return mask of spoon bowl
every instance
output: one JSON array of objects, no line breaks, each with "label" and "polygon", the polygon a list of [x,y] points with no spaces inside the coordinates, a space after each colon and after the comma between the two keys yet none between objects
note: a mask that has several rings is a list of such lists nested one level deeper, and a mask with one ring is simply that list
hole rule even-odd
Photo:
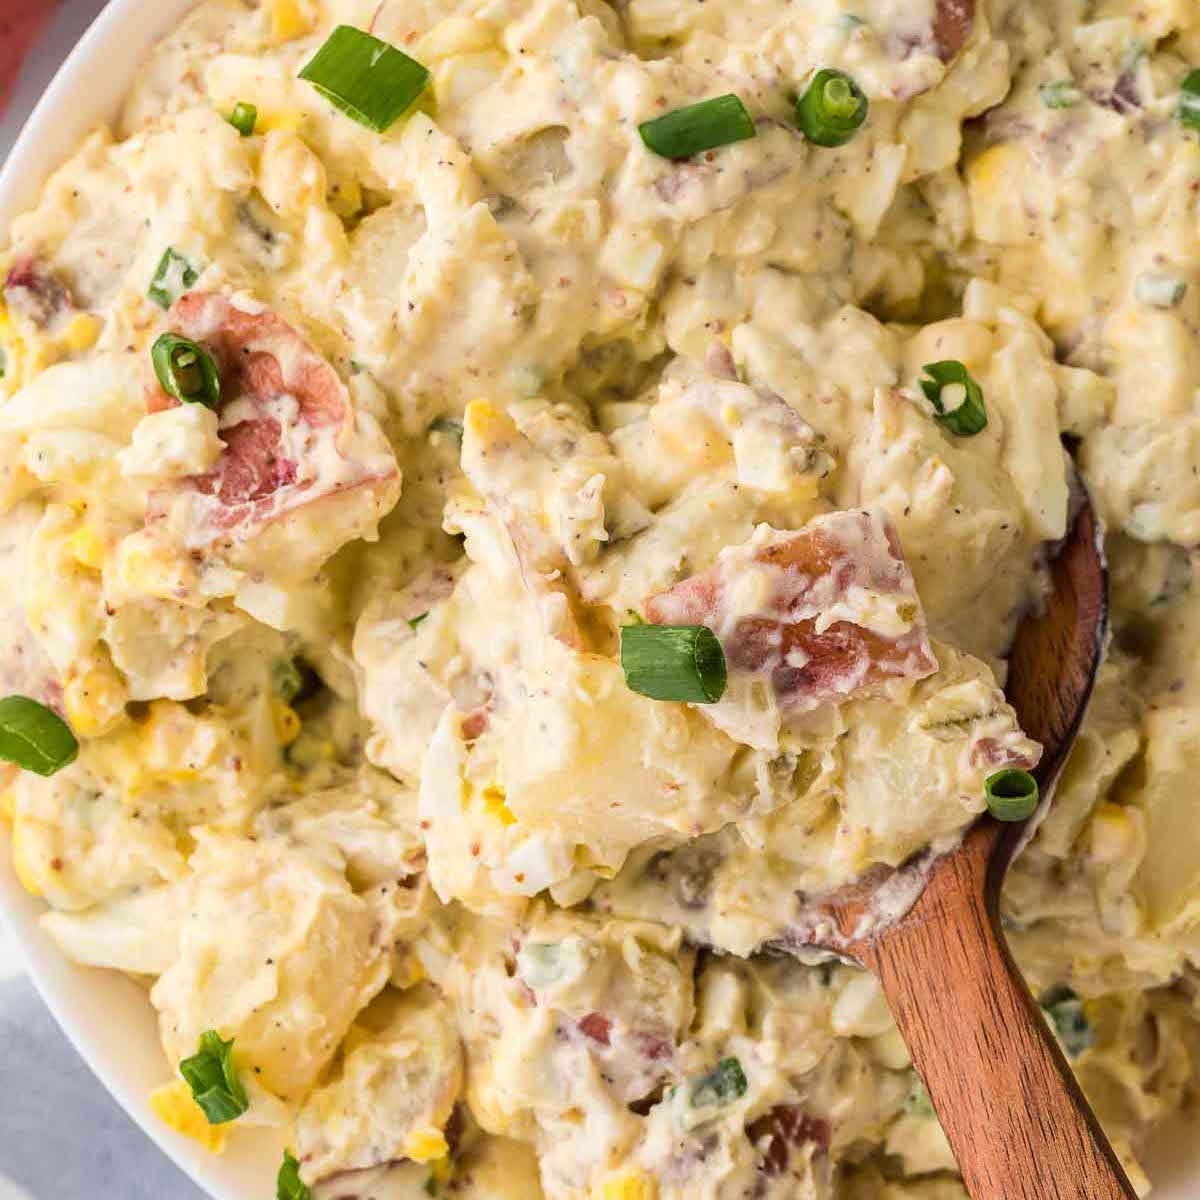
[{"label": "spoon bowl", "polygon": [[1136,1195],[1077,1084],[1067,1060],[1011,958],[1000,924],[999,899],[1004,876],[1015,854],[1035,830],[1084,717],[1105,646],[1108,623],[1108,577],[1100,527],[1085,488],[1077,480],[1075,509],[1069,533],[1048,565],[1050,586],[1041,609],[1022,620],[1012,648],[1006,693],[1025,732],[1042,744],[1044,753],[1036,773],[1042,802],[1028,822],[1003,823],[985,814],[950,853],[924,855],[896,871],[880,871],[806,907],[781,949],[821,948],[857,962],[879,977],[894,1017],[957,1158],[966,1187],[974,1200],[1132,1200]]}]

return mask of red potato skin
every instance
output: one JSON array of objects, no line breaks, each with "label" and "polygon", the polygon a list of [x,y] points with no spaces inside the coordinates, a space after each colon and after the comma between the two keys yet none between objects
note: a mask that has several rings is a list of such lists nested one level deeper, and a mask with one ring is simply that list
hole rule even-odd
[{"label": "red potato skin", "polygon": [[[346,418],[342,384],[332,366],[287,322],[273,312],[247,313],[215,293],[193,292],[181,298],[170,311],[170,327],[183,335],[203,343],[220,367],[226,401],[245,396],[265,402],[287,392],[299,400],[302,415],[313,427],[338,423]],[[266,342],[287,345],[295,350],[296,359],[286,377],[277,357],[259,347]],[[179,403],[155,385],[147,398],[151,413]],[[215,316],[218,327],[211,327]]]},{"label": "red potato skin", "polygon": [[[271,406],[283,395],[293,397],[299,406],[299,420],[311,430],[350,426],[352,418],[344,386],[333,367],[289,324],[274,312],[248,313],[217,293],[193,292],[180,299],[170,312],[169,328],[203,345],[213,355],[222,376],[222,408],[237,401],[246,401],[261,414],[220,430],[226,449],[214,471],[188,480],[186,486],[220,501],[221,512],[214,522],[216,534],[267,522],[280,514],[277,501],[282,490],[292,487],[301,496],[313,481],[297,484],[299,464],[282,454],[283,432]],[[152,414],[176,406],[179,402],[164,392],[155,379],[147,388],[147,408]],[[392,477],[365,478],[353,487],[390,483]],[[329,498],[317,492],[307,504]],[[274,351],[285,352],[286,368]]]},{"label": "red potato skin", "polygon": [[939,56],[943,62],[949,62],[957,56],[971,35],[974,23],[976,0],[937,0],[934,24],[934,34]]},{"label": "red potato skin", "polygon": [[777,1105],[747,1127],[747,1136],[760,1151],[762,1158],[760,1168],[765,1175],[772,1177],[780,1176],[788,1169],[792,1150],[812,1142],[820,1153],[828,1150],[832,1133],[829,1121],[810,1115],[797,1105]]},{"label": "red potato skin", "polygon": [[[850,538],[840,543],[834,529],[845,529],[848,534],[870,519],[867,514],[845,513],[835,528],[818,525],[756,550],[754,561],[780,569],[785,583],[773,598],[771,612],[740,619],[731,633],[722,636],[730,671],[770,675],[779,703],[805,708],[870,692],[897,678],[923,678],[938,669],[922,624],[918,623],[909,634],[894,640],[843,619],[819,630],[817,617],[799,614],[811,606],[811,593],[818,582],[831,583],[839,596],[856,580],[884,593],[899,591],[908,575],[895,531],[886,524],[888,559],[877,563],[852,556]],[[701,624],[720,629],[727,568],[720,564],[709,571],[692,577],[646,601],[648,619],[655,624]]]},{"label": "red potato skin", "polygon": [[610,1045],[612,1022],[602,1014],[595,1012],[586,1015],[578,1021],[578,1028],[590,1039],[605,1047]]},{"label": "red potato skin", "polygon": [[26,256],[15,261],[4,283],[4,295],[8,306],[25,316],[39,329],[48,328],[56,318],[74,307],[74,301],[68,288],[59,278],[32,257]]}]

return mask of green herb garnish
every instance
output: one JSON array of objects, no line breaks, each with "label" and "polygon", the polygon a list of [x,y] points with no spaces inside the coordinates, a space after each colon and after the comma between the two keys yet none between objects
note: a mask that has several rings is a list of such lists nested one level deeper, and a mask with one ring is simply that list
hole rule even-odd
[{"label": "green herb garnish", "polygon": [[1073,1060],[1097,1043],[1097,1034],[1085,1012],[1082,999],[1068,986],[1060,985],[1048,990],[1039,1000],[1039,1004],[1056,1034],[1066,1054]]},{"label": "green herb garnish", "polygon": [[985,783],[988,810],[998,821],[1015,822],[1026,820],[1037,809],[1039,798],[1039,789],[1036,779],[1027,771],[1015,768],[1008,768],[991,775]]},{"label": "green herb garnish", "polygon": [[707,626],[667,626],[645,624],[624,626],[621,631],[621,660],[628,688],[656,700],[688,702],[702,704],[715,703],[721,699],[727,685],[727,667],[721,643]]},{"label": "green herb garnish", "polygon": [[67,723],[53,711],[41,703],[21,695],[10,695],[0,700],[0,760],[12,763],[25,770],[49,777],[68,765],[78,757],[79,744]]},{"label": "green herb garnish", "polygon": [[1064,79],[1044,83],[1039,86],[1039,96],[1044,106],[1050,109],[1065,109],[1077,106],[1083,100],[1083,93],[1072,79]]},{"label": "green herb garnish", "polygon": [[925,365],[923,371],[926,377],[919,381],[923,392],[935,409],[935,419],[943,428],[960,437],[974,436],[986,428],[988,421],[982,388],[969,373],[963,363],[952,359]]},{"label": "green herb garnish", "polygon": [[1188,129],[1200,132],[1200,69],[1194,69],[1186,76],[1181,86],[1181,92],[1175,115],[1181,124]]},{"label": "green herb garnish", "polygon": [[299,1163],[290,1150],[285,1150],[284,1159],[277,1176],[277,1200],[311,1200],[311,1191],[302,1181],[299,1174]]},{"label": "green herb garnish", "polygon": [[814,144],[826,148],[841,146],[850,141],[865,121],[869,110],[869,100],[850,76],[838,70],[827,68],[818,71],[796,103],[796,122],[807,139]]},{"label": "green herb garnish", "polygon": [[240,102],[235,105],[227,121],[244,137],[249,137],[255,132],[258,116],[258,109],[253,103]]},{"label": "green herb garnish", "polygon": [[739,97],[733,93],[675,110],[638,126],[642,141],[655,154],[673,160],[682,160],[703,152],[754,137],[756,130],[753,120]]},{"label": "green herb garnish", "polygon": [[198,1053],[180,1062],[178,1070],[191,1089],[193,1097],[205,1114],[211,1125],[223,1124],[234,1120],[248,1110],[249,1102],[232,1060],[233,1039],[225,1042],[215,1031],[207,1031],[201,1035]]},{"label": "green herb garnish", "polygon": [[300,73],[300,78],[310,83],[336,107],[361,124],[379,133],[384,133],[410,109],[424,90],[430,77],[429,70],[393,46],[357,28],[341,25],[336,28],[312,60]]},{"label": "green herb garnish", "polygon": [[737,1057],[729,1057],[722,1060],[709,1072],[692,1083],[689,1095],[691,1106],[698,1108],[727,1104],[745,1095],[748,1089],[748,1081]]},{"label": "green herb garnish", "polygon": [[165,310],[169,309],[177,300],[191,289],[199,278],[199,270],[186,258],[171,247],[167,248],[159,262],[147,293],[149,299]]},{"label": "green herb garnish", "polygon": [[157,379],[166,393],[183,402],[198,403],[214,409],[219,402],[221,393],[220,377],[215,361],[207,351],[197,343],[181,336],[168,333],[159,336],[152,349],[152,361]]}]

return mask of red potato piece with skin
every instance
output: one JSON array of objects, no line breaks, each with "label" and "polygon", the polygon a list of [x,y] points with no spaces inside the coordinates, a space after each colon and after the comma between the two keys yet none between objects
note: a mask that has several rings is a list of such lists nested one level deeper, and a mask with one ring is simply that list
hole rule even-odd
[{"label": "red potato piece with skin", "polygon": [[800,1148],[809,1143],[814,1144],[818,1153],[827,1151],[831,1140],[831,1128],[828,1120],[812,1116],[796,1105],[777,1105],[747,1126],[747,1136],[762,1155],[761,1169],[765,1175],[772,1177],[781,1175],[787,1170],[793,1148]]},{"label": "red potato piece with skin", "polygon": [[934,35],[941,61],[949,63],[959,53],[971,35],[975,16],[976,0],[937,0],[934,21]]},{"label": "red potato piece with skin", "polygon": [[611,1044],[610,1038],[612,1026],[611,1020],[598,1012],[591,1012],[578,1021],[578,1028],[590,1039],[606,1048]]},{"label": "red potato piece with skin", "polygon": [[[914,586],[891,523],[884,515],[853,511],[821,517],[799,532],[779,532],[762,527],[748,544],[724,552],[717,566],[649,599],[645,608],[650,622],[667,625],[708,625],[721,641],[731,674],[768,676],[781,709],[802,712],[880,691],[893,681],[922,679],[938,670]],[[851,619],[859,613],[870,625]]]},{"label": "red potato piece with skin", "polygon": [[[363,437],[356,424],[347,390],[331,365],[289,324],[272,311],[248,311],[218,293],[191,293],[177,302],[170,314],[169,328],[203,345],[216,359],[222,382],[220,437],[226,448],[213,471],[184,480],[174,491],[153,497],[148,524],[162,518],[181,491],[212,499],[212,504],[198,505],[187,536],[188,549],[203,549],[222,539],[227,549],[290,513],[358,491],[369,520],[378,520],[398,495],[399,475],[390,449],[382,435]],[[148,387],[147,406],[152,413],[179,405],[154,382]]]},{"label": "red potato piece with skin", "polygon": [[9,308],[27,319],[38,329],[46,329],[62,314],[74,308],[74,301],[68,288],[49,270],[29,256],[15,260],[4,283],[4,297]]}]

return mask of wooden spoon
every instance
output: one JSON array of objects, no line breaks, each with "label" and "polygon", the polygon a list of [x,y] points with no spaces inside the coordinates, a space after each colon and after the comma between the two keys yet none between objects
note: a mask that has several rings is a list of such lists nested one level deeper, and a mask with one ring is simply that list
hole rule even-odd
[{"label": "wooden spoon", "polygon": [[[789,951],[817,945],[860,963],[880,979],[893,1015],[953,1149],[969,1193],[978,1200],[1133,1200],[1136,1195],[1087,1103],[1058,1044],[1014,964],[1001,930],[998,905],[1003,879],[1029,823],[1003,824],[985,815],[953,852],[864,880],[813,905],[779,948]],[[1052,588],[1043,611],[1022,621],[1012,650],[1007,694],[1025,731],[1045,748],[1037,775],[1045,805],[1079,729],[1102,655],[1107,630],[1108,580],[1099,526],[1083,485],[1072,527],[1050,569]],[[915,894],[916,901],[899,920],[886,920],[887,910],[902,911]]]}]

